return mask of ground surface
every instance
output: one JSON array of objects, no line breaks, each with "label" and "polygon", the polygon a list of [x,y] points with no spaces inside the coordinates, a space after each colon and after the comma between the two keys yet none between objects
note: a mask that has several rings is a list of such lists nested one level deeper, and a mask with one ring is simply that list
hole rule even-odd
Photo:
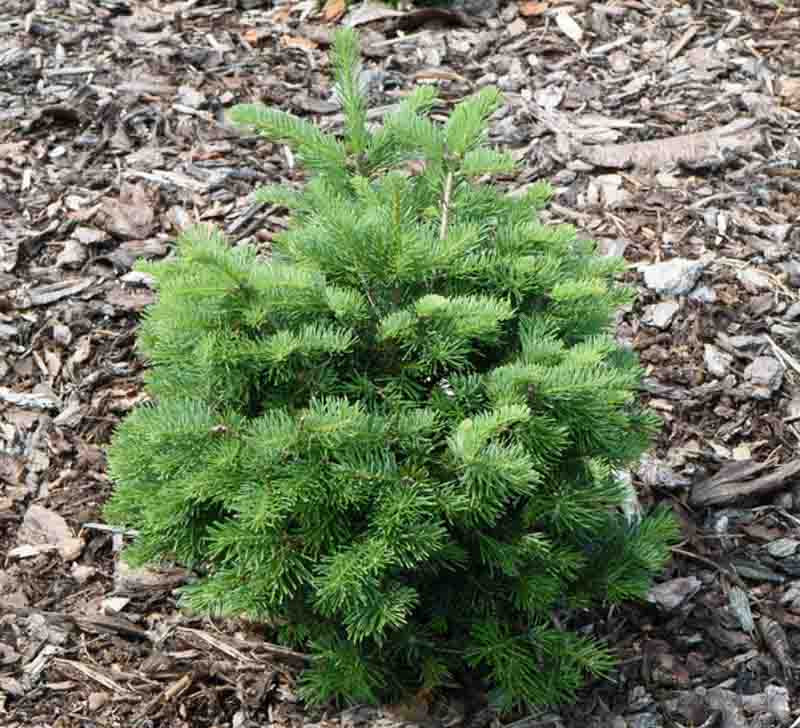
[{"label": "ground surface", "polygon": [[262,100],[335,126],[340,121],[326,72],[331,30],[342,21],[359,26],[365,45],[375,119],[415,82],[437,82],[449,104],[488,82],[501,85],[509,103],[493,122],[493,140],[511,147],[525,168],[516,185],[547,177],[558,190],[548,218],[571,223],[635,265],[628,277],[641,291],[637,304],[619,318],[619,336],[636,348],[649,370],[644,394],[666,423],[652,456],[632,475],[642,504],[669,502],[682,519],[685,539],[648,603],[592,616],[594,630],[618,647],[622,665],[612,681],[589,684],[578,703],[561,711],[501,720],[522,726],[708,727],[790,726],[800,714],[793,661],[800,643],[800,485],[798,478],[800,226],[800,12],[789,2],[622,0],[611,2],[473,2],[456,11],[397,13],[360,6],[341,18],[342,3],[329,2],[322,16],[311,1],[237,9],[232,3],[122,0],[4,0],[0,13],[0,556],[0,726],[247,726],[393,724],[416,720],[432,725],[490,725],[490,711],[467,712],[457,695],[435,703],[309,713],[292,698],[297,657],[271,647],[255,625],[205,620],[178,610],[174,590],[188,578],[184,572],[129,572],[116,559],[126,535],[104,528],[98,513],[110,489],[102,449],[118,420],[141,400],[142,365],[133,349],[136,322],[153,293],[130,266],[138,256],[166,256],[175,230],[195,219],[216,222],[236,241],[255,238],[265,244],[284,222],[279,211],[252,203],[255,184],[297,178],[287,152],[227,126],[224,110],[238,101]]}]

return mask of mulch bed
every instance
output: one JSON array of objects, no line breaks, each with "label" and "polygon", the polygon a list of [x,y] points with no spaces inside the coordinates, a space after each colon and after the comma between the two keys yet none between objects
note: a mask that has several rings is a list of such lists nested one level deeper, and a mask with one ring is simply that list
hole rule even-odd
[{"label": "mulch bed", "polygon": [[[374,4],[291,2],[281,4],[151,0],[5,0],[0,11],[0,556],[0,724],[9,727],[382,725],[659,728],[800,726],[794,657],[800,647],[800,294],[800,9],[776,0],[686,3],[666,0],[462,2],[449,9],[391,10]],[[175,591],[192,576],[181,569],[130,570],[117,557],[129,535],[102,524],[100,510],[111,489],[103,449],[119,420],[142,400],[143,365],[134,348],[138,317],[154,296],[147,277],[131,270],[135,259],[167,256],[176,232],[193,221],[213,221],[236,243],[253,240],[265,247],[286,222],[281,210],[255,202],[251,192],[262,182],[301,182],[287,151],[229,125],[225,110],[239,102],[264,101],[336,128],[342,121],[326,71],[332,31],[342,22],[360,28],[375,120],[417,83],[437,83],[446,106],[490,82],[505,91],[507,104],[492,122],[492,140],[512,150],[524,169],[514,186],[548,178],[557,190],[547,221],[572,223],[609,253],[625,255],[638,301],[619,316],[618,337],[636,350],[648,370],[643,395],[665,421],[657,445],[631,476],[641,507],[668,502],[682,521],[684,539],[646,603],[574,617],[617,649],[621,664],[612,679],[588,684],[577,704],[552,712],[500,717],[466,692],[394,706],[307,709],[295,698],[295,679],[306,657],[272,644],[261,625],[200,617],[181,610]]]}]

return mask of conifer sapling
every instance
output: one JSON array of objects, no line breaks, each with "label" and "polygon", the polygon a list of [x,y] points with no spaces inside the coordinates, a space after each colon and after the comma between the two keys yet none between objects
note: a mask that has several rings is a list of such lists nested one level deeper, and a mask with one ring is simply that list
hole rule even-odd
[{"label": "conifer sapling", "polygon": [[346,123],[341,139],[285,112],[250,104],[234,108],[233,119],[292,149],[310,176],[304,188],[265,187],[258,199],[289,208],[292,220],[265,261],[249,246],[232,247],[212,228],[195,227],[181,234],[174,258],[140,267],[155,276],[159,298],[143,317],[138,342],[149,363],[146,384],[153,401],[132,413],[116,431],[108,456],[116,490],[106,509],[109,520],[140,531],[125,557],[136,564],[170,559],[197,568],[201,576],[184,595],[194,609],[257,618],[275,625],[284,641],[312,652],[313,663],[300,679],[307,700],[375,701],[445,684],[468,669],[485,683],[500,706],[555,704],[571,697],[588,675],[604,674],[612,665],[609,648],[569,628],[572,610],[639,597],[666,559],[676,525],[664,510],[631,520],[620,513],[628,492],[614,474],[643,454],[658,422],[635,398],[641,372],[633,355],[616,344],[609,331],[615,310],[632,295],[613,280],[623,262],[600,256],[568,226],[542,225],[536,215],[550,197],[547,185],[537,183],[516,197],[485,180],[515,172],[511,155],[487,145],[488,120],[502,103],[498,90],[486,87],[456,106],[443,124],[433,119],[435,89],[417,87],[375,129],[368,124],[356,35],[338,32],[331,59]]}]

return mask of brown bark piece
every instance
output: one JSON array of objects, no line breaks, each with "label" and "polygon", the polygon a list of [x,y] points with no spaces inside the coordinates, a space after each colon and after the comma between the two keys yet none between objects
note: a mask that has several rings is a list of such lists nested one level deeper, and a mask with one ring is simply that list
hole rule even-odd
[{"label": "brown bark piece", "polygon": [[693,506],[707,506],[728,504],[743,498],[771,493],[783,487],[800,473],[800,458],[783,464],[770,473],[759,477],[752,478],[770,466],[765,463],[756,463],[751,460],[736,462],[726,466],[715,475],[695,484],[692,490],[690,501]]},{"label": "brown bark piece", "polygon": [[126,239],[143,239],[152,236],[156,223],[153,196],[140,184],[122,183],[118,198],[109,197],[104,200],[98,218],[98,226],[115,237]]},{"label": "brown bark piece", "polygon": [[723,152],[747,153],[751,151],[762,142],[763,134],[755,119],[738,119],[724,126],[712,128],[706,131],[657,140],[605,146],[601,147],[583,147],[579,152],[579,156],[586,161],[598,167],[621,169],[633,167],[657,170],[670,164],[689,163],[698,163],[705,159],[719,158]]}]

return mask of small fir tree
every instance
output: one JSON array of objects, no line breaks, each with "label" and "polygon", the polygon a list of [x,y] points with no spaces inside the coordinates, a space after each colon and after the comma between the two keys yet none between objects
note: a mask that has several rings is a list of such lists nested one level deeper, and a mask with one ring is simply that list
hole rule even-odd
[{"label": "small fir tree", "polygon": [[230,248],[219,232],[199,226],[183,233],[173,259],[139,266],[154,275],[160,295],[143,319],[138,344],[150,363],[146,383],[155,403],[138,408],[118,429],[108,455],[116,490],[106,509],[109,520],[140,530],[125,557],[137,564],[169,559],[199,568],[202,577],[185,593],[191,607],[216,613],[243,614],[278,625],[282,639],[312,651],[312,665],[301,678],[302,694],[308,700],[376,701],[417,689],[441,686],[468,669],[486,682],[499,706],[555,704],[571,697],[587,675],[603,674],[613,665],[606,647],[563,626],[564,611],[641,596],[667,557],[675,525],[666,511],[629,521],[619,511],[628,493],[613,473],[641,455],[658,423],[637,405],[635,393],[642,374],[632,354],[618,346],[608,332],[615,311],[631,294],[613,281],[623,262],[594,256],[592,243],[579,239],[571,227],[543,225],[536,219],[550,192],[542,183],[515,197],[484,180],[515,171],[511,156],[486,145],[488,119],[502,102],[498,90],[487,87],[457,106],[443,125],[430,119],[435,90],[418,87],[374,130],[368,124],[355,34],[340,31],[331,57],[346,123],[342,139],[281,111],[250,105],[235,107],[232,118],[291,148],[312,175],[302,191],[267,186],[258,198],[289,208],[293,219],[266,262],[249,246]]}]

